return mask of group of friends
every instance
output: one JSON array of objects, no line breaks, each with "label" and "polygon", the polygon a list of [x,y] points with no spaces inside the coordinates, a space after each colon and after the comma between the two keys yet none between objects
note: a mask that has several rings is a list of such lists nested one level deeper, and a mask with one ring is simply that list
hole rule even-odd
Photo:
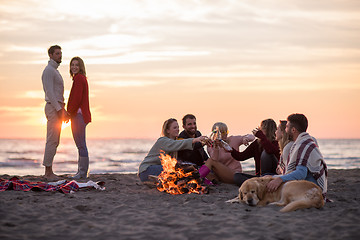
[{"label": "group of friends", "polygon": [[[197,130],[196,117],[191,114],[185,115],[182,120],[183,131],[179,134],[179,125],[176,119],[170,118],[163,123],[161,136],[155,143],[139,166],[138,175],[142,182],[149,181],[149,175],[158,176],[163,170],[160,158],[160,153],[168,154],[185,164],[191,164],[197,168],[205,183],[210,184],[220,181],[241,186],[243,182],[250,178],[273,174],[274,178],[267,186],[269,191],[274,191],[284,182],[295,180],[306,180],[317,184],[322,190],[324,197],[327,191],[327,167],[316,140],[307,133],[308,121],[305,115],[297,113],[288,116],[286,121],[280,121],[278,125],[273,119],[266,119],[262,121],[259,127],[254,129],[251,134],[243,135],[230,135],[226,124],[218,121],[212,126],[212,131],[218,131],[220,138],[214,139],[204,136]],[[78,170],[73,179],[87,178],[89,170],[89,157],[86,142],[86,126],[91,120],[91,116],[89,104],[89,90],[84,61],[78,56],[71,59],[69,72],[73,82],[68,102],[67,109],[65,109],[64,94],[64,80],[57,69],[62,60],[61,46],[55,45],[48,49],[49,62],[42,74],[42,81],[45,94],[45,113],[47,120],[47,134],[43,164],[45,168],[45,179],[54,180],[58,179],[52,168],[54,158],[59,144],[62,122],[71,120],[71,127],[74,141],[78,150]],[[243,173],[240,162],[251,158],[255,159],[255,175]],[[244,151],[240,151],[241,144],[247,146]],[[207,151],[203,148],[207,144]]]},{"label": "group of friends", "polygon": [[[160,158],[162,152],[175,158],[181,163],[194,165],[198,170],[205,183],[212,184],[218,181],[241,186],[243,182],[250,178],[268,175],[273,175],[274,179],[267,186],[269,192],[274,191],[284,182],[295,180],[305,180],[315,183],[322,189],[322,193],[326,198],[327,186],[327,167],[316,140],[307,133],[308,121],[305,115],[297,113],[288,116],[286,121],[282,120],[278,124],[272,119],[266,119],[262,121],[259,127],[254,129],[251,134],[234,136],[229,134],[226,123],[218,122],[213,125],[212,131],[220,131],[221,139],[212,139],[202,135],[197,129],[196,118],[193,114],[186,114],[182,120],[183,131],[179,134],[179,125],[176,119],[171,118],[165,121],[162,128],[161,136],[155,143],[139,166],[138,176],[142,182],[150,181],[149,176],[158,176],[163,170]],[[255,160],[255,175],[246,174],[242,172],[241,162],[251,158]],[[248,147],[240,152],[239,147],[244,144]],[[203,148],[207,144],[207,153]],[[226,142],[227,147],[222,142]]]}]

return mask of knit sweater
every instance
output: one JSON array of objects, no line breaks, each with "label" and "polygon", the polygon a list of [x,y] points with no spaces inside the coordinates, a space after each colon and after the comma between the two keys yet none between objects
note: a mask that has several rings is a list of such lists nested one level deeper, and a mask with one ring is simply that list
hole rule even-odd
[{"label": "knit sweater", "polygon": [[64,82],[62,77],[57,69],[59,65],[59,64],[52,59],[50,59],[42,74],[42,81],[43,87],[45,94],[45,100],[46,102],[51,104],[55,109],[57,111],[61,110],[63,108],[62,105],[64,102]]},{"label": "knit sweater", "polygon": [[155,143],[153,146],[150,150],[148,154],[140,164],[139,167],[139,173],[144,172],[149,166],[154,165],[161,165],[160,154],[161,151],[174,157],[174,156],[177,151],[186,149],[191,150],[193,149],[193,143],[192,145],[193,138],[186,139],[182,140],[174,140],[167,137],[160,137]]},{"label": "knit sweater", "polygon": [[285,174],[285,170],[287,165],[287,160],[288,162],[291,146],[292,146],[294,142],[292,141],[291,141],[287,143],[283,149],[282,153],[279,160],[278,165],[280,168],[280,174]]},{"label": "knit sweater", "polygon": [[68,103],[67,110],[72,117],[74,117],[77,113],[80,107],[84,120],[86,124],[90,122],[91,122],[91,116],[89,104],[89,97],[88,84],[87,80],[85,76],[81,74],[76,74],[73,79],[73,83],[70,94]]}]

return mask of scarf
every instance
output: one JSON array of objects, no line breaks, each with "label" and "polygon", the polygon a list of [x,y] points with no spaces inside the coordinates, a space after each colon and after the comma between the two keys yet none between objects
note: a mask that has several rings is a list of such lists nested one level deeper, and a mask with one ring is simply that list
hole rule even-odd
[{"label": "scarf", "polygon": [[298,165],[306,166],[308,170],[312,175],[317,182],[322,191],[324,198],[326,197],[327,187],[327,167],[324,160],[322,155],[313,137],[311,137],[308,133],[304,132],[299,135],[291,148],[286,169],[286,174],[287,174],[295,170]]}]

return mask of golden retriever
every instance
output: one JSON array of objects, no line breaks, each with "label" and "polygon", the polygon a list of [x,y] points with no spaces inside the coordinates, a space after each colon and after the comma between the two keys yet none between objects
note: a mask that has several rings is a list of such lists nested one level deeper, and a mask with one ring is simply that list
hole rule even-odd
[{"label": "golden retriever", "polygon": [[256,177],[246,180],[239,189],[239,196],[236,198],[226,202],[243,202],[251,206],[264,206],[268,204],[272,204],[280,206],[285,206],[279,211],[284,212],[294,211],[298,209],[309,208],[313,207],[320,208],[324,206],[324,201],[321,188],[314,183],[304,180],[289,181],[281,184],[279,188],[274,192],[268,192],[266,185],[274,178],[270,176],[263,177]]}]

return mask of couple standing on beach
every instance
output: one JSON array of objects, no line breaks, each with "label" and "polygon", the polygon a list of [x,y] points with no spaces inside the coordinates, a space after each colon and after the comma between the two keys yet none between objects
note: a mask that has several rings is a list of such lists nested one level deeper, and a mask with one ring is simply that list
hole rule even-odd
[{"label": "couple standing on beach", "polygon": [[73,138],[78,149],[79,156],[78,163],[78,171],[73,179],[88,178],[89,161],[88,150],[87,151],[85,132],[87,124],[91,121],[91,116],[89,104],[89,97],[88,84],[86,76],[85,66],[83,60],[79,57],[72,58],[70,62],[70,72],[73,82],[68,102],[67,110],[65,110],[64,93],[64,82],[62,77],[57,69],[62,60],[62,53],[60,45],[53,45],[48,50],[49,61],[42,74],[42,82],[45,95],[45,113],[47,120],[47,130],[46,143],[43,164],[45,167],[45,173],[44,177],[49,181],[58,180],[58,176],[54,174],[52,166],[54,157],[56,153],[60,140],[60,135],[63,122],[68,122],[71,118],[71,126]]}]

